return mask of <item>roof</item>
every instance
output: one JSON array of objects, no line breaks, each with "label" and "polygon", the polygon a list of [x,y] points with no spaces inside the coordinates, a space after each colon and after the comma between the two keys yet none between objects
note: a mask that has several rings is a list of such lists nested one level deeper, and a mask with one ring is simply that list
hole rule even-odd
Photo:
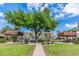
[{"label": "roof", "polygon": [[59,33],[58,36],[76,36],[77,35],[76,32],[61,32],[63,33]]},{"label": "roof", "polygon": [[5,35],[17,35],[19,33],[17,31],[7,30],[5,33]]},{"label": "roof", "polygon": [[4,37],[6,36],[0,33],[0,37]]}]

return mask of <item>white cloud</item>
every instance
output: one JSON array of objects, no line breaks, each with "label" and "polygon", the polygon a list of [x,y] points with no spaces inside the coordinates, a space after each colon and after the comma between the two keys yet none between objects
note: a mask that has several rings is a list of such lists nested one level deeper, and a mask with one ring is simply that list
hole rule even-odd
[{"label": "white cloud", "polygon": [[35,10],[39,10],[39,7],[42,11],[45,7],[48,7],[48,4],[45,4],[44,7],[42,3],[29,3],[28,5],[27,3],[27,7],[31,12],[33,9],[32,8],[36,9]]},{"label": "white cloud", "polygon": [[41,11],[43,11],[44,8],[49,6],[47,5],[49,4],[45,4],[45,5],[41,7]]},{"label": "white cloud", "polygon": [[3,13],[0,12],[0,16],[3,17],[4,17]]},{"label": "white cloud", "polygon": [[[79,15],[79,4],[67,4],[65,7],[63,4],[59,4],[57,5],[61,8],[64,8],[60,11],[61,10],[56,10],[56,8],[54,12],[59,12],[59,16],[57,13],[55,16],[56,19],[60,18],[63,19],[66,15],[66,18],[69,18]],[[69,14],[70,14],[70,15],[69,16]],[[68,16],[67,17],[67,15],[68,15]]]},{"label": "white cloud", "polygon": [[55,15],[55,19],[62,18],[64,17],[64,14],[63,13]]},{"label": "white cloud", "polygon": [[65,7],[64,3],[59,3],[58,6],[61,10],[62,9]]},{"label": "white cloud", "polygon": [[29,3],[28,5],[27,3],[27,7],[29,10],[33,10],[31,9],[34,8],[37,10],[39,8],[39,4]]},{"label": "white cloud", "polygon": [[76,22],[75,24],[65,24],[65,27],[69,28],[73,28],[78,26]]},{"label": "white cloud", "polygon": [[75,17],[77,15],[71,14],[73,15],[69,15],[67,18]]},{"label": "white cloud", "polygon": [[72,14],[77,15],[79,15],[79,4],[67,4],[63,10],[61,11],[63,12]]},{"label": "white cloud", "polygon": [[5,5],[3,4],[5,3],[0,3],[1,6]]}]

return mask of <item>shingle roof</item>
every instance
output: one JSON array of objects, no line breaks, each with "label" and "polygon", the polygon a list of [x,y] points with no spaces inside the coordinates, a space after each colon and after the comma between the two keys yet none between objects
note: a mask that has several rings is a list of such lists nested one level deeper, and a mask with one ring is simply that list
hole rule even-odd
[{"label": "shingle roof", "polygon": [[58,34],[60,36],[76,36],[77,35],[76,32],[63,32]]},{"label": "shingle roof", "polygon": [[7,30],[5,33],[5,35],[17,35],[19,33],[17,31]]}]

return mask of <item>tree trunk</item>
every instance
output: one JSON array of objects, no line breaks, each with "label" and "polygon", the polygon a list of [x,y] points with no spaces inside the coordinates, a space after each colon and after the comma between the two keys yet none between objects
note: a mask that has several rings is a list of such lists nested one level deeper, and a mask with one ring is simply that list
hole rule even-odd
[{"label": "tree trunk", "polygon": [[35,41],[38,42],[38,39],[41,33],[41,31],[39,32],[34,32],[35,34]]},{"label": "tree trunk", "polygon": [[35,41],[38,42],[37,32],[35,32]]},{"label": "tree trunk", "polygon": [[66,44],[66,39],[67,39],[65,35],[64,40],[65,38],[65,42]]}]

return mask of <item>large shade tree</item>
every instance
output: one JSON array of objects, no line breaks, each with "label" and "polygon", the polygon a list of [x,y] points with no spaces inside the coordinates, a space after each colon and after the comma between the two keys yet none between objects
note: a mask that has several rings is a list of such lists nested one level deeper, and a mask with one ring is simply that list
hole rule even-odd
[{"label": "large shade tree", "polygon": [[31,30],[35,33],[35,40],[37,41],[38,38],[42,32],[50,32],[50,31],[55,29],[59,23],[58,22],[58,21],[51,17],[50,14],[50,10],[48,8],[44,8],[44,10],[42,11],[38,10],[40,11],[30,12],[28,12],[26,13],[19,9],[18,11],[8,11],[5,13],[5,17],[8,21],[9,23],[13,24],[18,27],[20,28],[21,27],[25,27]]}]

